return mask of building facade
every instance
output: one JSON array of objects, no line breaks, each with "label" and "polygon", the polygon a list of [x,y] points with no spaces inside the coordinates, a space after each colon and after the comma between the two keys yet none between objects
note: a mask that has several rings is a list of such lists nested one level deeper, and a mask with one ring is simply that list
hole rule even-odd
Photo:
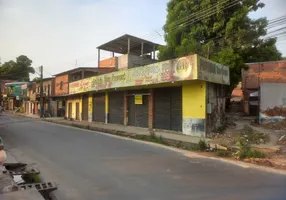
[{"label": "building facade", "polygon": [[159,62],[139,67],[133,67],[122,70],[118,70],[114,72],[96,76],[73,82],[69,84],[69,94],[67,102],[67,106],[66,117],[73,120],[83,120],[125,125],[143,127],[151,129],[159,129],[175,131],[194,136],[205,137],[206,133],[220,126],[224,117],[225,99],[224,86],[229,84],[229,69],[224,66],[206,59],[197,55],[193,55],[163,62]]},{"label": "building facade", "polygon": [[262,123],[277,122],[286,119],[286,83],[261,83],[260,88],[260,103],[259,122]]},{"label": "building facade", "polygon": [[[63,72],[55,75],[55,82],[54,86],[55,90],[53,97],[53,99],[55,102],[55,116],[60,117],[64,117],[66,112],[67,106],[68,106],[66,103],[67,97],[69,94],[69,83],[77,81],[82,79],[91,77],[97,75],[106,73],[114,71],[114,67],[103,67],[99,68],[91,67],[79,67],[74,69]],[[81,119],[85,116],[78,116],[77,119]]]},{"label": "building facade", "polygon": [[242,83],[243,99],[243,103],[244,111],[247,115],[256,116],[258,117],[260,114],[260,98],[259,96],[261,84],[266,83],[286,83],[286,61],[276,61],[256,63],[248,63],[249,70],[242,70]]},{"label": "building facade", "polygon": [[24,106],[23,108],[23,104],[27,99],[27,84],[28,86],[29,82],[12,82],[10,83],[5,83],[6,93],[7,91],[7,97],[5,101],[6,106],[5,104],[6,109],[11,110],[18,110],[22,112],[23,112]]}]

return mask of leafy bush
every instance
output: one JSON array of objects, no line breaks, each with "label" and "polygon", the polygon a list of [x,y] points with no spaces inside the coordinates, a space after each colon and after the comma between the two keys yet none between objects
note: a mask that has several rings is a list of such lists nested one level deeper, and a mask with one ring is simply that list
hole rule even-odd
[{"label": "leafy bush", "polygon": [[247,125],[242,129],[241,134],[247,136],[248,140],[253,144],[257,144],[269,142],[270,138],[268,134],[261,133],[254,130],[253,129],[253,128]]},{"label": "leafy bush", "polygon": [[198,144],[199,146],[199,150],[201,151],[205,151],[207,148],[207,144],[205,140],[201,140],[201,138]]},{"label": "leafy bush", "polygon": [[240,159],[249,158],[264,158],[265,156],[265,154],[264,153],[257,150],[253,150],[249,141],[249,140],[243,137],[241,137],[239,141],[240,151],[239,149],[239,154],[238,154]]}]

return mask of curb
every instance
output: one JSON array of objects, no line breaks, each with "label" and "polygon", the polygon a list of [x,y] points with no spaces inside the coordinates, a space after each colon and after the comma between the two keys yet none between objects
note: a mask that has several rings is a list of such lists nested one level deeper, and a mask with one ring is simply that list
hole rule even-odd
[{"label": "curb", "polygon": [[149,141],[155,143],[159,143],[166,146],[170,146],[186,150],[187,149],[194,149],[199,144],[195,143],[187,142],[171,139],[162,137],[162,142],[155,142],[150,140],[151,135],[146,135],[133,133],[124,131],[119,131],[117,130],[104,128],[91,126],[88,125],[78,124],[71,122],[71,123],[60,121],[62,122],[47,119],[43,119],[43,121],[46,121],[52,123],[69,126],[72,127],[94,131],[101,132],[113,135],[124,137],[126,137],[138,140]]},{"label": "curb", "polygon": [[[171,139],[160,137],[161,141],[155,140],[150,140],[150,135],[144,135],[123,131],[119,131],[111,129],[104,128],[91,126],[90,125],[78,124],[71,121],[72,122],[66,121],[59,121],[53,120],[46,118],[34,118],[32,119],[44,121],[51,123],[82,129],[94,131],[101,132],[112,135],[117,136],[124,138],[128,138],[143,142],[147,142],[147,143],[160,145],[171,148],[176,151],[185,151],[191,153],[197,153],[193,151],[198,149],[198,144],[196,143],[187,142]],[[243,162],[235,160],[230,160],[219,157],[214,157],[204,156],[199,154],[198,153],[199,157],[210,159],[213,159],[232,164],[248,168],[249,167],[259,169],[270,172],[282,174],[286,174],[285,170],[283,170],[271,167],[268,167],[261,165],[254,164],[246,162]],[[30,118],[32,118],[31,117],[19,114],[17,115],[24,116]],[[209,143],[211,144],[209,145],[215,145],[213,144]]]}]

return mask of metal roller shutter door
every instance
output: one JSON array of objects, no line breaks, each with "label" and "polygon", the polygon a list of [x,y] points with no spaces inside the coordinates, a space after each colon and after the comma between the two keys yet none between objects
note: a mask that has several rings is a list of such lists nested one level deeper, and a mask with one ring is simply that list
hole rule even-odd
[{"label": "metal roller shutter door", "polygon": [[93,121],[104,122],[105,122],[105,94],[96,94],[93,99]]},{"label": "metal roller shutter door", "polygon": [[109,93],[109,123],[120,124],[124,124],[124,92],[111,92],[113,93]]},{"label": "metal roller shutter door", "polygon": [[182,88],[180,87],[171,87],[169,88],[159,88],[154,90],[154,128],[161,129],[178,131],[182,131]]},{"label": "metal roller shutter door", "polygon": [[143,91],[129,91],[130,96],[128,96],[128,125],[133,126],[144,127],[148,127],[148,118],[149,116],[148,111],[149,106],[148,95],[144,95],[142,96],[143,102],[144,103],[140,105],[136,105],[135,103],[135,99],[134,94],[139,94],[137,95],[149,93],[147,92],[149,91],[145,91],[141,90]]},{"label": "metal roller shutter door", "polygon": [[157,129],[163,129],[170,130],[171,113],[170,112],[170,95],[169,88],[159,88],[154,90],[154,127]]}]

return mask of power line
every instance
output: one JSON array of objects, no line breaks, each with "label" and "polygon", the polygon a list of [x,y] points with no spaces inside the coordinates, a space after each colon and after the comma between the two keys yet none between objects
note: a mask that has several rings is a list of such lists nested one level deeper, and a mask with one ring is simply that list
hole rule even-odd
[{"label": "power line", "polygon": [[[202,20],[215,14],[216,14],[217,11],[215,10],[212,11],[209,11],[203,15],[199,16],[200,14],[200,12],[196,12],[193,17],[188,17],[192,19],[190,19],[183,23],[181,23],[176,26],[175,26],[171,29],[168,31],[173,31],[179,28],[181,28],[185,26],[190,25],[198,21]],[[235,0],[225,5],[225,7],[221,10],[219,11],[222,11],[232,7],[240,3],[240,0]],[[141,42],[136,42],[138,43],[133,43],[130,48],[134,48],[136,46],[141,45]],[[210,7],[213,8],[214,8],[214,6]],[[159,36],[154,37],[156,38]],[[197,18],[195,17],[198,16]]]}]

